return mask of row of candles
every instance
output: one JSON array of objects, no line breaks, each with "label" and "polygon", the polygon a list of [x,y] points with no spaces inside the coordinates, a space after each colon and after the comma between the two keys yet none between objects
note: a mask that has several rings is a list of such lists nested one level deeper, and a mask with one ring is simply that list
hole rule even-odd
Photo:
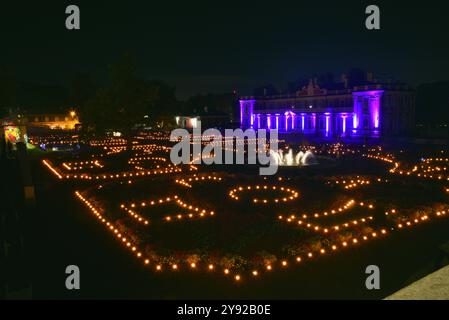
[{"label": "row of candles", "polygon": [[261,199],[257,198],[253,198],[250,200],[254,203],[264,203],[262,204],[285,202],[291,201],[296,199],[299,197],[299,193],[295,190],[286,187],[282,187],[265,185],[256,185],[252,186],[239,186],[229,191],[229,197],[234,200],[240,200],[241,196],[240,194],[250,192],[261,190],[259,191],[272,191],[276,192],[280,191],[287,194],[287,196],[280,198],[269,199],[265,198]]},{"label": "row of candles", "polygon": [[[69,173],[71,174],[66,174],[62,172],[57,170],[48,160],[43,160],[43,164],[54,174],[60,179],[70,179],[93,180],[115,180],[120,179],[139,178],[154,175],[162,175],[182,172],[184,170],[180,167],[171,167],[160,169],[145,170],[130,172],[126,172],[102,174],[92,175],[87,173],[77,174]],[[189,166],[189,171],[195,171],[197,168],[193,166]]]},{"label": "row of candles", "polygon": [[326,217],[345,212],[351,208],[353,208],[355,204],[357,204],[362,207],[366,207],[371,210],[374,209],[374,205],[363,203],[365,202],[356,203],[355,200],[350,200],[344,205],[340,207],[330,209],[322,213],[316,213],[311,215],[305,214],[300,214],[299,217],[293,214],[287,217],[280,215],[279,214],[278,219],[289,223],[296,221],[298,226],[305,227],[312,230],[319,232],[327,233],[331,231],[338,231],[342,229],[347,228],[351,226],[356,226],[373,220],[372,216],[338,224],[330,226],[315,224],[308,222],[308,219],[317,219]]},{"label": "row of candles", "polygon": [[92,169],[96,167],[98,168],[102,168],[105,166],[98,160],[91,160],[91,161],[71,162],[66,162],[62,163],[63,167],[70,171],[82,170],[87,168],[88,169]]},{"label": "row of candles", "polygon": [[327,180],[326,184],[331,185],[340,185],[344,187],[344,189],[353,189],[358,187],[365,186],[372,184],[373,181],[380,183],[381,182],[388,182],[388,179],[376,178],[372,180],[368,178],[363,178],[359,176],[358,176],[354,178],[343,178],[338,180],[328,181]]},{"label": "row of candles", "polygon": [[125,139],[121,138],[108,138],[104,139],[92,140],[88,143],[92,146],[95,147],[109,147],[114,146],[123,145],[127,144],[127,141]]},{"label": "row of candles", "polygon": [[[343,249],[352,246],[356,246],[369,240],[377,238],[388,233],[386,229],[384,228],[379,230],[366,233],[359,237],[355,237],[339,243],[335,242],[330,244],[326,248],[322,248],[316,251],[311,251],[303,256],[298,256],[293,258],[293,262],[297,263]],[[205,262],[199,262],[177,261],[168,266],[169,269],[174,271],[182,269],[185,266],[191,270],[221,271],[224,275],[233,277],[235,281],[241,281],[244,277],[240,274],[234,272],[230,269]],[[135,245],[124,236],[120,234],[119,230],[110,223],[100,214],[100,210],[96,208],[77,191],[76,196],[85,203],[90,209],[110,230],[116,234],[120,241],[124,243],[126,247],[136,254],[136,257],[143,260],[145,265],[150,265],[150,260],[144,257]],[[292,262],[292,258],[282,259],[275,263],[271,263],[264,266],[264,269],[254,269],[250,272],[250,276],[254,277],[258,277],[264,272],[270,272],[274,270],[279,263],[279,268],[287,268]],[[356,204],[355,200],[351,200],[342,207],[332,209],[320,214],[302,215],[302,219],[314,218],[318,218],[342,212]],[[425,215],[419,218],[397,224],[398,229],[415,225],[421,222],[430,221],[429,215]],[[193,207],[183,201],[177,196],[172,196],[168,202],[176,200],[177,204],[184,208],[199,212],[201,209]],[[302,221],[306,227],[316,231],[323,231],[327,228],[314,224],[307,227],[307,221],[298,219],[297,222]],[[366,222],[374,218],[370,216],[357,220],[346,222],[348,226]],[[167,202],[167,198],[144,202],[139,205],[142,207],[154,205],[162,199],[162,203]],[[137,215],[135,212],[123,205],[122,209],[127,209],[129,214],[133,213],[135,219],[142,218],[141,222],[148,221]],[[164,264],[155,264],[155,271],[162,271],[164,268]],[[381,160],[392,163],[395,161],[390,158],[378,156]],[[357,204],[373,209],[373,205],[361,202]],[[284,220],[291,222],[295,220],[296,216],[289,216]],[[446,211],[440,211],[435,214],[437,217],[446,215]],[[176,216],[170,217],[166,216],[166,220],[169,221],[176,218]],[[47,162],[43,162],[52,171],[52,166]],[[130,204],[130,208],[135,208],[137,204]],[[187,183],[188,179],[180,179],[178,180]],[[188,182],[201,181],[201,177],[197,180],[191,180]],[[396,209],[391,209],[390,213],[396,213]],[[236,192],[243,191],[243,186],[241,190],[236,189]],[[449,187],[444,190],[449,193]],[[56,169],[53,173],[58,176]],[[320,229],[316,229],[317,225]],[[340,228],[335,230],[342,230]]]},{"label": "row of candles", "polygon": [[205,175],[202,176],[195,174],[192,177],[175,179],[175,183],[176,183],[189,188],[192,188],[192,184],[195,182],[202,182],[206,181],[221,182],[222,178],[215,175],[209,175],[205,176]]},{"label": "row of candles", "polygon": [[[298,256],[282,259],[275,263],[269,263],[264,266],[264,270],[255,268],[249,272],[249,276],[253,278],[258,277],[264,272],[272,272],[278,264],[280,269],[284,269],[292,263],[300,263],[306,260],[310,260],[323,255],[353,246],[356,246],[371,239],[375,239],[382,235],[387,235],[386,229],[382,229],[378,232],[373,232],[364,235],[359,238],[355,237],[340,243],[331,243],[327,249],[323,248],[316,251],[310,251],[303,256]],[[150,259],[146,257],[131,240],[126,238],[126,236],[121,234],[119,229],[107,220],[100,212],[101,210],[97,208],[88,200],[77,191],[75,194],[108,229],[117,237],[120,242],[134,254],[136,258],[142,260],[145,266],[150,265]],[[244,279],[240,273],[234,272],[229,268],[224,268],[223,266],[205,262],[203,263],[199,261],[193,262],[177,260],[178,261],[169,263],[168,269],[172,271],[179,271],[184,266],[191,270],[203,270],[209,272],[221,270],[222,274],[226,276],[231,277],[238,282]],[[164,270],[164,265],[156,261],[153,266],[155,271],[160,272]],[[122,208],[127,208],[124,204]],[[175,259],[169,259],[172,261]]]},{"label": "row of candles", "polygon": [[[399,165],[395,166],[390,172],[408,176],[413,175],[417,177],[431,179],[440,180],[444,180],[449,181],[449,174],[447,174],[447,168],[446,164],[449,164],[449,159],[445,158],[429,158],[425,159],[422,159],[422,165],[415,165],[412,169],[406,170],[408,169],[401,169]],[[443,163],[443,166],[439,165],[432,166],[433,163]]]},{"label": "row of candles", "polygon": [[[211,211],[192,205],[181,199],[180,199],[178,195],[174,195],[174,196],[141,202],[140,205],[141,208],[167,204],[174,201],[176,205],[187,211],[190,211],[190,213],[173,215],[173,216],[168,215],[164,217],[164,221],[168,221],[179,220],[185,218],[201,218],[207,216],[214,216],[216,212]],[[126,211],[133,217],[140,222],[148,225],[149,221],[144,218],[140,215],[134,211],[136,207],[136,203],[131,203],[129,204],[121,204],[120,208]]]}]

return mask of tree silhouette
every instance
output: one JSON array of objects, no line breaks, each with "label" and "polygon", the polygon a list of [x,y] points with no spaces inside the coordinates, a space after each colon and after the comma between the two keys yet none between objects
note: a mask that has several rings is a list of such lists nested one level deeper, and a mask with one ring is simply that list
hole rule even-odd
[{"label": "tree silhouette", "polygon": [[13,107],[15,103],[16,97],[16,82],[12,72],[8,67],[4,66],[0,66],[0,118],[8,114],[8,109]]},{"label": "tree silhouette", "polygon": [[84,110],[85,105],[88,101],[95,93],[98,88],[98,86],[94,81],[90,75],[86,73],[79,73],[74,76],[70,81],[69,86],[69,103],[73,106],[71,107],[80,110]]},{"label": "tree silhouette", "polygon": [[136,69],[132,59],[129,55],[125,55],[110,66],[110,85],[99,89],[95,95],[87,102],[82,115],[82,121],[88,126],[94,126],[98,132],[108,128],[120,130],[125,133],[129,133],[134,125],[143,121],[145,115],[151,114],[155,110],[155,106],[159,96],[159,87],[152,82],[139,78],[136,74]]}]

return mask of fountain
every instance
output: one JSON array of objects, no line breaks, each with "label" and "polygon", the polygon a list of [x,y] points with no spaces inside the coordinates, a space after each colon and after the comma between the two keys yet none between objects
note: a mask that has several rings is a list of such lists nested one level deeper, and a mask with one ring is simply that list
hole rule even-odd
[{"label": "fountain", "polygon": [[301,151],[294,156],[293,154],[293,150],[289,148],[289,151],[285,153],[281,150],[277,151],[270,150],[270,157],[272,157],[278,166],[306,166],[316,164],[318,163],[316,159],[314,154],[309,150],[305,152]]}]

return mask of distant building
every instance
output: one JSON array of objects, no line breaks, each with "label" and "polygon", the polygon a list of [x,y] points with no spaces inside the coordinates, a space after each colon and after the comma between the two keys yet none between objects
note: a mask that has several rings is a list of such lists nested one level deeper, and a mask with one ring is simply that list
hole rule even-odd
[{"label": "distant building", "polygon": [[176,124],[179,127],[187,129],[193,129],[198,128],[200,123],[203,129],[212,128],[216,128],[221,129],[230,127],[231,119],[230,115],[222,113],[214,112],[216,113],[198,113],[193,115],[183,116],[178,116],[175,118]]},{"label": "distant building", "polygon": [[73,112],[67,114],[35,114],[22,116],[26,119],[26,123],[29,128],[39,128],[53,130],[75,130],[80,124],[78,116]]},{"label": "distant building", "polygon": [[72,131],[77,129],[80,125],[79,119],[74,111],[73,111],[68,114],[38,114],[30,115],[14,114],[0,120],[0,141],[10,142],[15,147],[16,142],[23,142],[28,143],[28,134],[58,130],[63,131]]},{"label": "distant building", "polygon": [[[300,133],[306,135],[329,137],[367,137],[396,136],[408,134],[414,129],[415,121],[415,92],[408,86],[396,84],[382,84],[370,82],[366,84],[349,88],[347,81],[330,88],[321,88],[311,80],[308,85],[299,90],[295,94],[272,96],[250,97],[242,97],[240,101],[240,120],[242,128],[256,128],[277,129],[281,133]],[[370,81],[373,75],[369,75]]]}]

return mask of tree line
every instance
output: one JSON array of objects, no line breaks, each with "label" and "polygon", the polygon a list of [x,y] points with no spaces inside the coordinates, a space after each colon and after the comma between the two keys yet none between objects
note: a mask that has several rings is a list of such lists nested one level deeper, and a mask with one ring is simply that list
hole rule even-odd
[{"label": "tree line", "polygon": [[0,66],[0,118],[9,114],[26,113],[30,114],[39,113],[63,113],[72,110],[76,111],[85,129],[102,132],[107,129],[113,129],[126,131],[137,125],[161,126],[168,128],[174,124],[176,116],[183,115],[208,114],[236,114],[235,108],[237,99],[235,93],[196,95],[184,101],[177,99],[176,94],[176,87],[161,80],[147,79],[139,76],[137,67],[132,56],[124,54],[107,67],[107,79],[101,85],[91,74],[83,73],[73,75],[67,85],[44,85],[18,81],[10,68]]}]

